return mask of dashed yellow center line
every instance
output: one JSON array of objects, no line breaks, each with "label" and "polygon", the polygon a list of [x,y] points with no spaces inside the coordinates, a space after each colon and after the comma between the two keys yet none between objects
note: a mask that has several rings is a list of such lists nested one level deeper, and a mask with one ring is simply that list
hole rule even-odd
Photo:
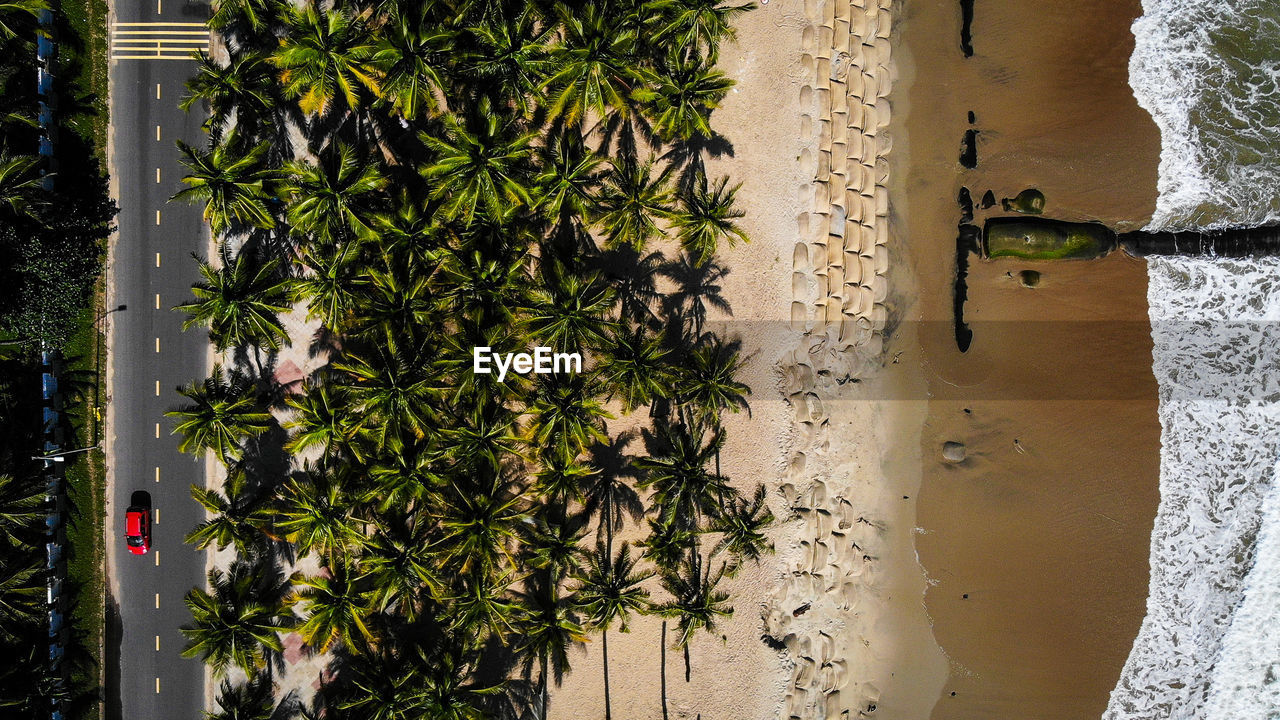
[{"label": "dashed yellow center line", "polygon": [[[160,436],[160,425],[157,421],[155,424],[155,437],[158,439]],[[157,467],[157,477],[156,481],[159,482],[159,472]]]},{"label": "dashed yellow center line", "polygon": [[156,353],[160,353],[160,340],[157,336],[157,338],[155,338],[155,351]]},{"label": "dashed yellow center line", "polygon": [[155,593],[155,607],[157,610],[160,606],[160,595],[157,591],[157,593]]},{"label": "dashed yellow center line", "polygon": [[161,223],[161,212],[158,208],[155,212],[155,223],[158,227]]},{"label": "dashed yellow center line", "polygon": [[156,10],[157,14],[161,14],[162,10],[162,0],[157,0]]},{"label": "dashed yellow center line", "polygon": [[[160,468],[157,466],[155,469],[154,478],[155,476],[155,482],[160,482]],[[159,424],[157,422],[157,433],[159,428]]]},{"label": "dashed yellow center line", "polygon": [[156,676],[155,683],[155,693],[158,694],[160,693],[160,678]]},{"label": "dashed yellow center line", "polygon": [[[160,254],[158,251],[155,256],[155,265],[157,268],[161,267],[161,259]],[[159,224],[158,219],[159,221],[159,211],[157,211],[157,224]]]},{"label": "dashed yellow center line", "polygon": [[160,649],[160,636],[156,634],[155,639],[155,650],[158,652]]},{"label": "dashed yellow center line", "polygon": [[158,143],[161,139],[161,126],[157,124],[156,129],[156,140]]},{"label": "dashed yellow center line", "polygon": [[155,294],[155,309],[159,310],[160,308],[160,302],[161,302],[159,293]]},{"label": "dashed yellow center line", "polygon": [[160,524],[160,512],[157,507],[154,511],[154,516],[153,520],[154,524]]},{"label": "dashed yellow center line", "polygon": [[155,384],[155,394],[157,397],[161,395],[160,386],[160,381],[156,379]]},{"label": "dashed yellow center line", "polygon": [[156,87],[156,98],[158,101],[161,97],[161,84],[157,82]]},{"label": "dashed yellow center line", "polygon": [[161,183],[161,170],[158,166],[155,170],[156,183],[159,184]]},{"label": "dashed yellow center line", "polygon": [[160,563],[160,559],[159,552],[158,550],[154,552],[155,566],[159,567]]}]

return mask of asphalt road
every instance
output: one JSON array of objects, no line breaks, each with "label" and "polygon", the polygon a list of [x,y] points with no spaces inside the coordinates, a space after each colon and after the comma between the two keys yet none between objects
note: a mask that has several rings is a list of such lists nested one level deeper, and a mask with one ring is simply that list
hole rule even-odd
[{"label": "asphalt road", "polygon": [[[110,307],[128,306],[110,313],[109,444],[108,527],[113,539],[108,545],[108,573],[120,620],[118,688],[107,688],[108,697],[120,699],[108,712],[130,720],[198,720],[204,707],[204,671],[199,659],[183,659],[181,627],[190,621],[182,598],[189,589],[204,582],[206,554],[183,544],[182,537],[203,518],[203,511],[189,494],[190,485],[204,483],[203,462],[179,452],[165,412],[181,402],[175,388],[206,374],[208,335],[199,329],[182,332],[183,317],[170,308],[188,299],[197,272],[192,253],[206,255],[208,234],[198,207],[166,202],[179,188],[183,173],[176,139],[201,148],[205,140],[201,112],[186,113],[177,108],[195,64],[188,59],[192,48],[207,48],[208,34],[201,28],[209,12],[207,2],[185,3],[174,0],[115,0],[111,33],[111,148],[119,205],[119,236],[109,265]],[[152,552],[143,556],[131,556],[123,540],[125,508],[136,500],[150,502],[154,519]]]}]

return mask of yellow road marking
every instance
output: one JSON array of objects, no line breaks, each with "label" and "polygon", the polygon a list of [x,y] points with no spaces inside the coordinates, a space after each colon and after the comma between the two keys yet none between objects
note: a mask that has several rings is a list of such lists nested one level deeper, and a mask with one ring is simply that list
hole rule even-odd
[{"label": "yellow road marking", "polygon": [[160,606],[160,595],[157,591],[157,593],[155,593],[155,606],[157,610]]},{"label": "yellow road marking", "polygon": [[155,565],[157,568],[160,564],[160,559],[159,552],[158,550],[154,551]]},{"label": "yellow road marking", "polygon": [[155,693],[158,694],[160,693],[160,680],[157,676],[155,682]]},{"label": "yellow road marking", "polygon": [[[155,425],[155,437],[158,439],[160,436],[160,424],[157,422]],[[159,471],[157,467],[157,477],[156,481],[159,482]]]},{"label": "yellow road marking", "polygon": [[[159,483],[160,479],[160,468],[157,466],[155,469],[155,482]],[[157,433],[159,428],[159,424],[157,422]]]},{"label": "yellow road marking", "polygon": [[156,129],[156,141],[160,141],[161,139],[161,126],[157,124]]},{"label": "yellow road marking", "polygon": [[[209,35],[208,30],[197,31],[177,30],[114,30],[113,28],[112,33],[116,36],[124,36],[121,41],[133,41],[136,36],[148,36],[152,35],[169,36],[176,36],[180,38],[179,42],[198,42],[198,40],[190,40],[184,39],[188,36],[202,36],[206,39]],[[146,38],[136,38],[140,41],[151,42],[151,40]],[[162,22],[161,25],[168,25]]]},{"label": "yellow road marking", "polygon": [[155,394],[157,397],[160,396],[160,381],[156,379],[155,384]]},{"label": "yellow road marking", "polygon": [[158,293],[156,294],[155,295],[155,309],[160,309],[160,294]]},{"label": "yellow road marking", "polygon": [[158,101],[161,97],[161,87],[160,83],[156,83],[156,98]]},{"label": "yellow road marking", "polygon": [[[156,257],[155,264],[157,268],[161,267],[160,252],[156,252]],[[157,225],[159,224],[158,219],[159,212],[157,210]]]},{"label": "yellow road marking", "polygon": [[155,223],[158,227],[161,223],[161,212],[158,208],[155,212]]},{"label": "yellow road marking", "polygon": [[154,511],[154,516],[153,520],[154,524],[160,524],[160,512],[157,507]]},{"label": "yellow road marking", "polygon": [[161,14],[162,10],[162,0],[157,0],[157,11],[156,9],[157,14]]},{"label": "yellow road marking", "polygon": [[160,636],[156,634],[155,639],[155,650],[158,651],[160,650]]},{"label": "yellow road marking", "polygon": [[157,185],[161,183],[161,170],[158,166],[155,171],[156,181]]},{"label": "yellow road marking", "polygon": [[153,27],[158,26],[203,28],[207,27],[205,23],[201,22],[118,22],[111,24],[115,27]]},{"label": "yellow road marking", "polygon": [[157,336],[157,338],[155,338],[155,352],[158,353],[160,352],[160,340]]}]

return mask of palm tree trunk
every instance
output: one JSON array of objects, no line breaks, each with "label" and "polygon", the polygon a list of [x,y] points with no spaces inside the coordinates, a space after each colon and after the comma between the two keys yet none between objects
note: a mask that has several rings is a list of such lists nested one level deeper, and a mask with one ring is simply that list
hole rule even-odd
[{"label": "palm tree trunk", "polygon": [[683,648],[684,661],[685,665],[685,677],[686,683],[690,682],[691,675],[690,652],[687,641]]},{"label": "palm tree trunk", "polygon": [[660,682],[663,720],[668,720],[668,715],[666,685],[666,663],[665,663],[667,631],[667,623],[664,619],[662,623],[662,632],[660,646]]},{"label": "palm tree trunk", "polygon": [[605,710],[605,720],[611,720],[611,704],[609,678],[607,635],[607,628],[602,630],[602,641],[604,684]]},{"label": "palm tree trunk", "polygon": [[540,677],[541,691],[540,689],[541,703],[540,714],[541,720],[546,720],[549,697],[547,674],[548,659],[545,653],[541,659],[541,670]]},{"label": "palm tree trunk", "polygon": [[606,533],[607,557],[611,559],[613,557],[612,553],[613,541],[613,499],[612,494],[606,496],[605,504],[606,508],[606,515],[605,519],[606,525]]}]

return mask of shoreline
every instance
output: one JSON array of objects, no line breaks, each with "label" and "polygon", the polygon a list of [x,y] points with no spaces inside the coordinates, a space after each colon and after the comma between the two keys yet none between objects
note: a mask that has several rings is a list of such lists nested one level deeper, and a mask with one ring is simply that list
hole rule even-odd
[{"label": "shoreline", "polygon": [[[1069,9],[1045,2],[999,1],[978,7],[972,25],[974,56],[966,59],[959,48],[960,14],[954,7],[909,7],[902,36],[907,53],[930,72],[914,79],[906,94],[935,109],[906,121],[914,155],[906,169],[905,201],[913,211],[903,224],[920,289],[910,318],[920,322],[918,340],[904,352],[932,396],[919,445],[901,442],[897,451],[923,457],[917,548],[931,583],[925,604],[951,671],[931,718],[1100,716],[1145,614],[1150,536],[1158,494],[1159,435],[1144,262],[1119,253],[1094,261],[1029,262],[970,258],[965,316],[974,332],[972,347],[961,355],[950,328],[958,194],[966,186],[976,202],[989,189],[997,200],[1033,187],[1045,193],[1045,216],[1066,220],[1100,220],[1120,230],[1141,228],[1154,209],[1160,136],[1127,85],[1127,61],[1134,42],[1128,26],[1141,11],[1137,1],[1114,5],[1096,0]],[[976,168],[961,167],[961,139],[976,129]],[[965,460],[948,463],[941,454],[946,442],[963,443]],[[1041,283],[1030,289],[1018,281],[1020,270],[1038,270]]]}]

